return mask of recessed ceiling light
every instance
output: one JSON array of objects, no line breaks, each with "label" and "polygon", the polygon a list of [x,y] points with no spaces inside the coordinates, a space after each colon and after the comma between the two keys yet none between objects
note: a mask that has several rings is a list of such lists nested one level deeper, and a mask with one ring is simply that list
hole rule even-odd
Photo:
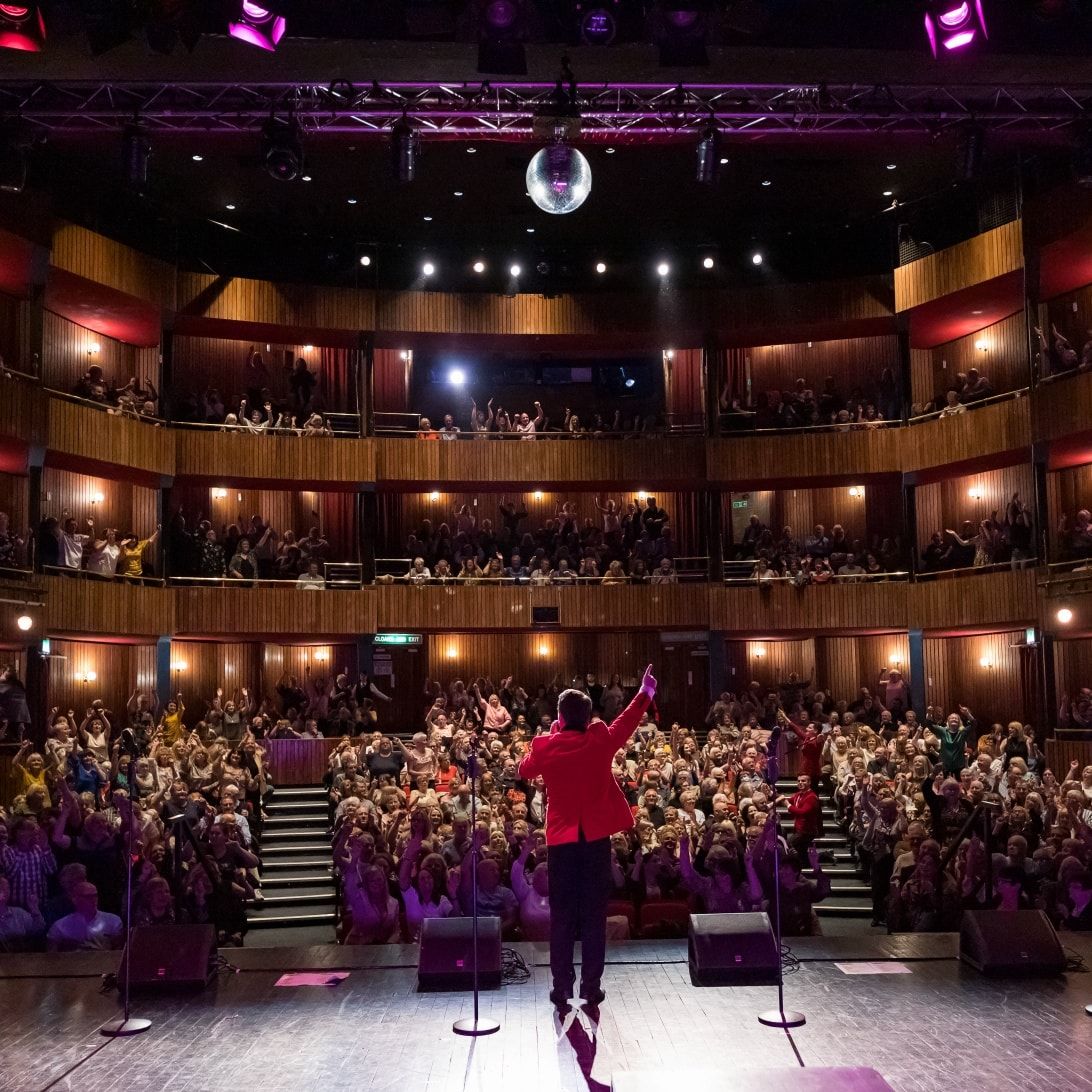
[{"label": "recessed ceiling light", "polygon": [[889,197],[893,196],[893,191],[889,190],[885,190],[882,195],[886,197]]},{"label": "recessed ceiling light", "polygon": [[349,205],[355,205],[358,203],[356,198],[350,198],[346,200]]},{"label": "recessed ceiling light", "polygon": [[300,177],[303,182],[308,182],[312,181],[312,176],[308,174],[306,174]]},{"label": "recessed ceiling light", "polygon": [[535,232],[535,228],[533,227],[528,227],[526,230],[527,233],[533,233]]},{"label": "recessed ceiling light", "polygon": [[752,263],[757,266],[763,264],[763,255],[759,252],[755,252],[751,258]]},{"label": "recessed ceiling light", "polygon": [[479,260],[473,264],[473,268],[474,272],[480,274],[485,271],[485,265],[483,261]]},{"label": "recessed ceiling light", "polygon": [[510,267],[509,273],[511,277],[516,278],[520,276],[522,271],[520,265],[513,263]]},{"label": "recessed ceiling light", "polygon": [[891,170],[895,170],[897,166],[895,163],[890,163],[886,165],[886,169]]},{"label": "recessed ceiling light", "polygon": [[983,313],[981,309],[977,309],[979,310],[973,310],[971,313],[976,316],[980,315]]},{"label": "recessed ceiling light", "polygon": [[464,196],[463,191],[454,191],[453,196],[458,197],[456,198]]},{"label": "recessed ceiling light", "polygon": [[467,154],[475,154],[477,150],[475,146],[468,146],[466,149]]},{"label": "recessed ceiling light", "polygon": [[726,165],[730,162],[728,157],[721,157],[719,160],[720,165]]},{"label": "recessed ceiling light", "polygon": [[595,271],[599,274],[604,274],[607,269],[606,263],[601,261],[596,264]]},{"label": "recessed ceiling light", "polygon": [[772,184],[771,180],[764,180],[760,183],[764,187],[768,187],[772,185]]},{"label": "recessed ceiling light", "polygon": [[361,265],[365,267],[370,266],[371,262],[371,257],[366,254],[361,256],[359,260]]},{"label": "recessed ceiling light", "polygon": [[236,209],[236,205],[232,203],[229,203],[224,206],[228,210],[234,210]]},{"label": "recessed ceiling light", "polygon": [[425,215],[422,219],[426,222],[432,222],[433,218],[433,217],[429,215]]},{"label": "recessed ceiling light", "polygon": [[708,256],[703,259],[703,267],[706,269],[712,269],[715,263],[713,258],[710,256]]},{"label": "recessed ceiling light", "polygon": [[202,162],[204,157],[199,154],[193,154],[191,159],[195,162]]},{"label": "recessed ceiling light", "polygon": [[607,155],[611,155],[615,154],[616,149],[613,147],[608,147],[604,150]]},{"label": "recessed ceiling light", "polygon": [[670,271],[670,267],[668,263],[664,262],[658,263],[657,270],[656,270],[659,276],[664,277],[668,275]]},{"label": "recessed ceiling light", "polygon": [[422,272],[424,276],[432,276],[435,271],[434,263],[426,261],[422,267]]}]

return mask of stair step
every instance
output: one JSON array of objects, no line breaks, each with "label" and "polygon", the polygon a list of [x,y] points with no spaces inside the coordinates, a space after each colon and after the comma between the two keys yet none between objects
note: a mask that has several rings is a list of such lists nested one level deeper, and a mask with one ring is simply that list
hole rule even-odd
[{"label": "stair step", "polygon": [[277,841],[288,841],[298,838],[309,840],[323,838],[329,846],[329,837],[324,823],[318,826],[302,826],[297,822],[284,829],[277,827],[271,830],[263,829],[263,844],[270,840]]},{"label": "stair step", "polygon": [[262,844],[262,855],[263,861],[270,856],[281,856],[288,854],[325,855],[328,862],[332,854],[332,848],[328,839],[320,841],[316,839],[296,838],[290,841],[276,841],[272,844],[268,844],[264,838]]},{"label": "stair step", "polygon": [[267,872],[309,869],[324,870],[329,868],[332,862],[330,854],[323,858],[305,851],[297,855],[277,856],[271,859],[263,857],[262,866],[263,877]]},{"label": "stair step", "polygon": [[317,868],[308,872],[301,872],[297,871],[287,875],[279,874],[262,876],[262,889],[268,895],[273,888],[288,888],[305,886],[316,887],[320,886],[333,887],[333,875],[324,869]]},{"label": "stair step", "polygon": [[287,798],[294,800],[310,798],[317,798],[326,799],[327,791],[324,787],[320,786],[305,786],[279,787],[275,789],[273,800],[279,802]]},{"label": "stair step", "polygon": [[313,814],[296,814],[282,815],[274,813],[270,813],[268,818],[263,821],[263,832],[274,830],[279,832],[286,828],[293,829],[309,830],[320,829],[324,831],[328,830],[328,822],[325,811]]},{"label": "stair step", "polygon": [[[253,909],[257,910],[265,907],[276,908],[294,905],[334,905],[336,897],[332,887],[325,890],[290,890],[273,894],[266,893],[263,902],[253,904]],[[248,918],[250,909],[248,906]]]},{"label": "stair step", "polygon": [[297,913],[293,913],[290,909],[281,908],[270,914],[254,914],[248,913],[248,925],[250,929],[262,928],[307,926],[320,925],[335,925],[336,918],[333,910],[326,911],[312,910]]},{"label": "stair step", "polygon": [[825,901],[816,905],[815,909],[818,917],[850,917],[871,918],[872,914],[871,904],[829,904]]}]

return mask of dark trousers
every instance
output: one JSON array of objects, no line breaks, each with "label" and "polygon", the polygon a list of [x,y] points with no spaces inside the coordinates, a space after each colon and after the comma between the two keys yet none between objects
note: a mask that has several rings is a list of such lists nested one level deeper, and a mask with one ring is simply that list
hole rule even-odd
[{"label": "dark trousers", "polygon": [[884,922],[887,918],[887,905],[895,859],[891,852],[873,860],[871,870],[871,890],[873,909],[873,921]]},{"label": "dark trousers", "polygon": [[598,989],[604,968],[606,939],[606,912],[611,890],[610,859],[610,840],[605,838],[589,842],[581,837],[581,841],[548,847],[551,927],[550,953],[553,988],[570,996],[575,980],[573,960],[575,943],[578,939],[582,945],[581,992]]}]

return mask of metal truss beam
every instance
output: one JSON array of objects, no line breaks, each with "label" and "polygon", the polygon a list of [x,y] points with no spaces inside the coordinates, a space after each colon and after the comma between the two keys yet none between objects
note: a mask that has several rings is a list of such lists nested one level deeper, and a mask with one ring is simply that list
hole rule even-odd
[{"label": "metal truss beam", "polygon": [[578,115],[584,137],[636,141],[690,137],[712,124],[726,133],[747,136],[889,135],[934,136],[969,122],[1016,137],[1045,136],[1092,116],[1092,86],[1066,87],[1055,85],[979,86],[826,84],[806,86],[775,84],[703,85],[618,84],[581,86],[574,95],[551,84],[493,81],[472,84],[396,83],[337,89],[315,84],[172,82],[0,82],[0,113],[53,133],[93,133],[116,130],[138,119],[151,131],[212,134],[252,132],[274,112],[292,111],[306,132],[320,133],[382,134],[405,115],[429,138],[517,138],[530,136],[537,121],[556,115]]}]

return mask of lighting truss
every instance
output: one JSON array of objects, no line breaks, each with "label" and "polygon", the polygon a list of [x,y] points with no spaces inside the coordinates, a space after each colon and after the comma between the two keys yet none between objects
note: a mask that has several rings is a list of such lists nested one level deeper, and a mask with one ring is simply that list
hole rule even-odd
[{"label": "lighting truss", "polygon": [[[29,125],[52,132],[91,133],[122,129],[137,115],[148,131],[212,134],[258,131],[272,109],[291,111],[305,131],[319,133],[384,134],[403,117],[418,126],[423,138],[531,138],[535,120],[556,111],[556,85],[495,79],[482,83],[375,83],[332,92],[327,85],[265,82],[192,82],[0,81],[0,113],[17,114]],[[577,90],[576,105],[584,138],[643,141],[698,138],[711,124],[724,133],[760,136],[883,135],[934,136],[973,121],[985,130],[1023,137],[1061,130],[1092,112],[1092,85],[1032,84],[967,86],[830,84],[806,86],[781,84],[689,85],[624,84],[586,85]]]}]

